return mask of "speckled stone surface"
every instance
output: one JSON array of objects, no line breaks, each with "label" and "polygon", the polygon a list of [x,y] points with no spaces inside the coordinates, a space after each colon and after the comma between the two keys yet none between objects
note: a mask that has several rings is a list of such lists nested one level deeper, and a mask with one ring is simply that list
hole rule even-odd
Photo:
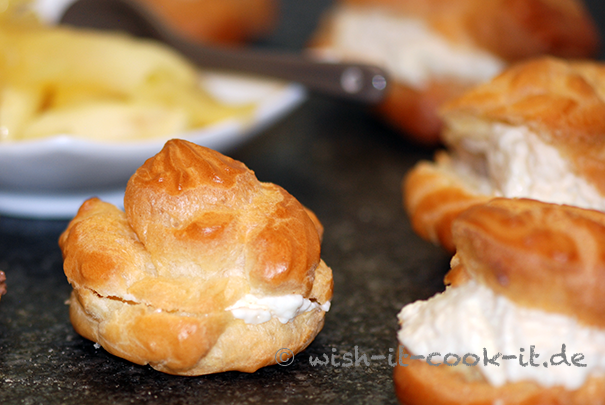
[{"label": "speckled stone surface", "polygon": [[[442,279],[449,266],[449,257],[441,250],[419,239],[412,231],[402,207],[400,185],[405,172],[420,159],[431,158],[433,152],[413,146],[379,123],[360,107],[313,96],[296,111],[255,139],[229,154],[255,171],[260,180],[278,183],[314,211],[325,226],[322,257],[333,268],[335,285],[333,303],[323,330],[307,350],[297,355],[290,366],[271,366],[252,374],[234,372],[198,377],[180,377],[163,374],[148,367],[135,365],[109,354],[75,333],[69,323],[67,301],[70,289],[62,270],[62,257],[56,241],[67,224],[63,221],[42,221],[0,217],[0,269],[7,273],[8,294],[0,299],[0,404],[201,404],[265,404],[278,403],[301,404],[396,404],[389,358],[396,350],[396,315],[403,305],[417,299],[424,299],[443,289]],[[303,15],[301,32],[292,24],[282,23],[275,37],[265,44],[297,48],[313,25],[311,20],[328,1],[310,1],[307,6],[316,8],[304,14],[297,0],[284,2],[285,17],[295,20],[295,15]],[[602,5],[596,0],[588,4],[598,16],[603,15]],[[328,365],[310,364],[314,358],[329,359]],[[347,357],[355,360],[356,349],[358,362],[345,367]]]},{"label": "speckled stone surface", "polygon": [[[53,404],[119,404],[144,402],[161,404],[226,403],[396,403],[392,385],[392,366],[396,350],[396,314],[403,305],[415,299],[426,298],[442,288],[442,279],[450,259],[440,250],[421,240],[412,233],[401,203],[401,179],[409,167],[420,158],[429,158],[432,152],[418,150],[376,122],[360,108],[319,98],[312,98],[298,110],[261,136],[230,154],[255,171],[260,180],[280,184],[318,215],[325,227],[322,257],[334,270],[335,290],[332,308],[327,316],[325,328],[307,350],[297,355],[292,365],[267,367],[253,374],[234,372],[193,378],[165,375],[147,367],[135,365],[109,354],[75,333],[69,323],[67,301],[71,289],[64,276],[57,240],[67,223],[63,221],[38,221],[1,217],[0,222],[0,268],[7,273],[9,291],[0,301],[0,403]],[[328,365],[311,365],[310,358],[329,359]]]}]

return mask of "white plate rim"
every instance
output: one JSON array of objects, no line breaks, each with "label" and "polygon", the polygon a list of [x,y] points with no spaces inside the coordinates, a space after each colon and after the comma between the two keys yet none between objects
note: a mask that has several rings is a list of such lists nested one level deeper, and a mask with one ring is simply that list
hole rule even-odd
[{"label": "white plate rim", "polygon": [[[263,131],[291,112],[307,99],[307,93],[304,87],[293,83],[285,84],[258,103],[252,118],[245,120],[231,118],[198,130],[193,130],[165,138],[134,142],[106,143],[88,140],[67,135],[59,135],[35,141],[26,141],[0,144],[0,160],[11,155],[23,160],[34,159],[51,154],[76,155],[85,159],[93,156],[98,159],[100,156],[127,157],[133,153],[143,154],[148,158],[159,152],[167,140],[173,138],[185,139],[193,142],[225,153]],[[76,190],[55,192],[48,190],[33,191],[29,190],[0,190],[0,214],[15,217],[38,219],[69,219],[74,216],[81,204],[87,199],[94,196],[113,203],[121,208],[124,190],[123,186],[117,188]],[[233,75],[225,75],[225,79],[230,80]],[[217,74],[218,80],[222,78],[222,74]]]}]

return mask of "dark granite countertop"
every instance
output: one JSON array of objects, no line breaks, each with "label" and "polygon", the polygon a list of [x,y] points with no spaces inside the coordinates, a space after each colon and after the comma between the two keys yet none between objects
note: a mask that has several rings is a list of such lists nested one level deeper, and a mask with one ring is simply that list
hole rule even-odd
[{"label": "dark granite countertop", "polygon": [[[111,355],[74,332],[69,321],[66,301],[71,290],[62,271],[62,258],[56,241],[67,223],[63,221],[39,221],[0,217],[0,268],[7,273],[9,293],[0,299],[0,403],[83,404],[147,402],[162,404],[213,403],[395,403],[388,355],[396,350],[397,311],[406,303],[419,298],[426,298],[442,287],[442,277],[448,266],[448,257],[438,249],[421,240],[412,233],[402,207],[400,185],[404,172],[419,158],[430,157],[432,153],[414,148],[367,116],[360,108],[312,97],[306,104],[265,134],[230,154],[254,170],[260,179],[282,185],[304,204],[314,210],[325,226],[322,256],[333,269],[335,286],[333,302],[323,330],[307,350],[297,355],[292,365],[267,367],[253,374],[234,372],[192,378],[166,375],[147,367],[138,366]],[[355,353],[355,347],[360,359],[364,353],[370,365],[360,360],[358,366],[338,367],[345,352]],[[323,353],[336,360],[327,365],[310,365],[310,356],[323,358]],[[384,360],[371,360],[371,356],[387,356]]]},{"label": "dark granite countertop", "polygon": [[[420,159],[432,157],[432,152],[407,143],[397,134],[373,119],[362,107],[312,96],[300,108],[258,137],[229,154],[254,170],[260,180],[278,183],[314,211],[325,226],[322,257],[333,270],[335,283],[333,303],[324,328],[312,344],[288,366],[270,366],[252,374],[233,372],[197,377],[180,377],[163,374],[145,366],[138,366],[111,355],[75,333],[69,321],[67,301],[71,289],[64,276],[57,240],[66,225],[66,221],[46,221],[0,217],[0,269],[6,272],[9,292],[0,301],[0,403],[5,404],[195,404],[202,403],[225,404],[312,403],[331,404],[396,404],[388,355],[396,352],[397,313],[403,305],[417,299],[424,299],[443,289],[442,279],[449,266],[449,256],[441,250],[423,241],[413,233],[402,207],[401,180],[408,169]],[[273,38],[264,45],[295,49],[299,48],[310,31],[318,14],[329,1],[284,1],[284,21]],[[357,351],[360,362],[349,367],[342,367],[342,355]],[[598,19],[604,14],[600,0],[588,3]],[[310,359],[318,357],[324,359],[324,353],[331,361],[326,365],[312,365]]]}]

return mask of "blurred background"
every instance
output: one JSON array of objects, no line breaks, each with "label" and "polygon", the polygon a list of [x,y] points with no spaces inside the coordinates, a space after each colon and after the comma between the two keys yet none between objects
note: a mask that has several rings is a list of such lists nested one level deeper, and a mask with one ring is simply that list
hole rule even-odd
[{"label": "blurred background", "polygon": [[[385,358],[360,367],[312,366],[310,358],[355,352],[387,357],[397,346],[397,314],[404,305],[443,290],[443,277],[449,268],[450,254],[415,235],[403,207],[401,183],[406,173],[420,160],[430,159],[440,146],[419,144],[383,120],[369,107],[303,91],[299,87],[281,83],[263,94],[279,94],[277,104],[289,107],[284,110],[271,110],[271,120],[260,120],[254,135],[228,145],[224,152],[254,170],[260,180],[279,184],[315,212],[325,228],[322,257],[333,270],[335,283],[332,308],[326,317],[325,327],[312,344],[289,367],[271,366],[252,374],[233,372],[197,377],[175,377],[124,361],[76,334],[71,326],[66,303],[71,290],[63,272],[62,256],[57,241],[69,221],[69,214],[53,215],[53,207],[63,206],[66,195],[71,203],[106,191],[119,205],[123,190],[89,188],[60,190],[53,186],[43,187],[53,178],[22,191],[23,181],[11,182],[17,175],[44,176],[51,162],[73,162],[77,157],[82,165],[90,165],[95,154],[106,153],[107,159],[136,155],[139,146],[126,145],[119,151],[102,144],[83,144],[64,137],[52,142],[0,144],[0,174],[15,170],[0,187],[0,197],[10,198],[10,208],[23,208],[20,215],[0,210],[0,267],[7,275],[8,293],[0,299],[0,404],[204,404],[309,404],[397,404],[392,381],[392,366]],[[304,51],[319,24],[320,18],[335,2],[327,0],[276,0],[278,13],[270,30],[247,44],[251,49],[294,52]],[[605,24],[605,1],[586,0],[585,4],[603,39]],[[247,132],[237,125],[218,130],[217,136]],[[143,160],[158,152],[163,141],[145,148]],[[42,169],[30,175],[24,162],[37,162]],[[60,152],[48,164],[44,157],[50,146]],[[241,81],[229,82],[229,90],[248,88]],[[1,166],[11,157],[20,163]],[[276,99],[269,97],[267,104],[273,108]],[[104,166],[91,171],[99,173],[108,168]],[[63,178],[81,174],[73,170]]]}]

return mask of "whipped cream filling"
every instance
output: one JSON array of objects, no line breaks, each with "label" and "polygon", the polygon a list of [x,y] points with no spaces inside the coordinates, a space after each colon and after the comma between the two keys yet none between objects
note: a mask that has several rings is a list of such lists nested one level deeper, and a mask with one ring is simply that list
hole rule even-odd
[{"label": "whipped cream filling", "polygon": [[[402,327],[398,333],[399,342],[407,347],[413,354],[426,356],[435,352],[441,353],[442,357],[433,357],[432,362],[442,361],[445,354],[454,353],[461,357],[468,353],[473,353],[481,358],[477,366],[490,384],[497,386],[518,381],[531,380],[545,387],[561,385],[570,390],[580,388],[589,376],[602,374],[605,370],[605,331],[580,325],[575,319],[566,316],[518,306],[503,296],[495,294],[492,290],[474,281],[470,281],[456,288],[448,287],[444,293],[438,294],[426,301],[418,301],[404,307],[398,315]],[[490,359],[498,353],[505,355],[516,355],[517,359],[503,360],[501,355],[496,361],[499,366],[489,363],[485,366],[483,351],[484,347]],[[551,365],[551,356],[561,353],[563,343],[566,347],[567,364]],[[529,364],[530,356],[530,346],[535,346],[535,356],[532,362],[538,366]],[[570,359],[577,353],[581,353],[585,357],[576,356],[576,362],[586,367],[575,366]],[[521,352],[523,356],[522,362],[527,365],[521,366],[519,358]],[[555,357],[556,364],[561,357]],[[468,362],[474,363],[472,356]]]},{"label": "whipped cream filling", "polygon": [[488,81],[505,67],[504,61],[489,53],[469,46],[453,44],[420,19],[392,15],[385,11],[341,6],[334,15],[334,28],[331,48],[320,50],[320,56],[336,60],[356,60],[381,66],[397,79],[411,87],[419,89],[425,88],[428,82],[434,78],[454,77],[472,83]]},{"label": "whipped cream filling", "polygon": [[496,124],[491,127],[490,137],[479,139],[464,139],[456,149],[457,155],[455,167],[467,177],[471,166],[476,176],[483,177],[482,192],[491,187],[489,194],[510,198],[531,198],[553,203],[565,204],[605,211],[605,198],[591,183],[573,173],[570,163],[564,159],[556,148],[543,142],[538,135],[525,127]]},{"label": "whipped cream filling", "polygon": [[248,294],[226,309],[231,312],[235,318],[240,319],[249,324],[259,324],[269,321],[274,317],[284,324],[292,320],[297,316],[305,312],[311,311],[318,308],[325,312],[329,311],[331,305],[330,301],[322,304],[309,300],[298,294],[292,294],[280,296],[270,296],[258,297],[252,294]]}]

